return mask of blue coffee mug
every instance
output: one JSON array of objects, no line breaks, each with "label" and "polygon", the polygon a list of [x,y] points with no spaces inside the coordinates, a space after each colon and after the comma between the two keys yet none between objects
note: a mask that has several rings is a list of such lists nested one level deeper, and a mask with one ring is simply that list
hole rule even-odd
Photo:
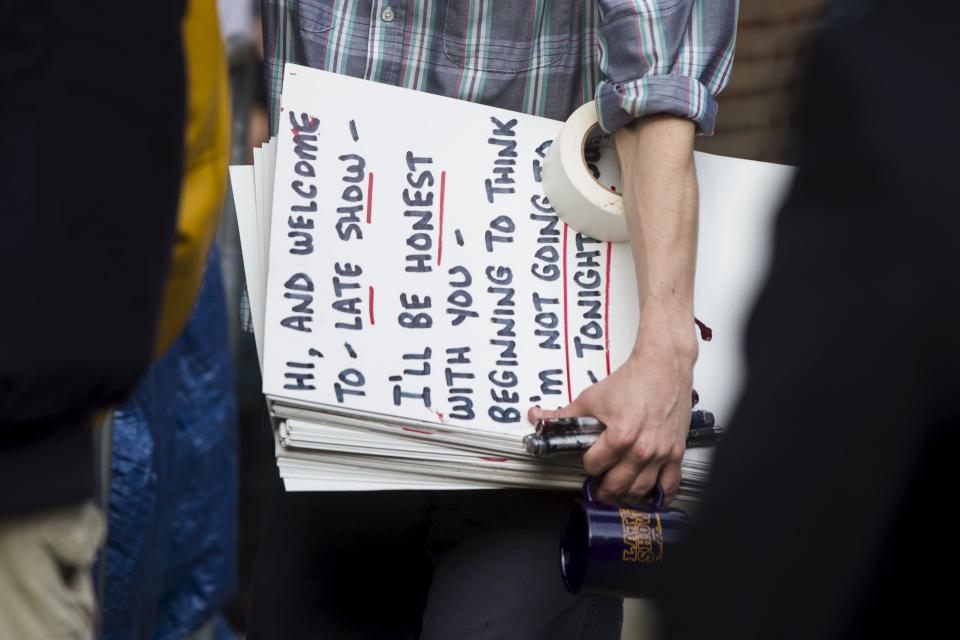
[{"label": "blue coffee mug", "polygon": [[665,568],[676,552],[678,544],[689,523],[688,515],[682,510],[663,506],[664,494],[659,484],[655,487],[653,504],[615,505],[596,501],[592,494],[591,477],[584,483],[583,495],[568,512],[561,536],[561,572],[564,584],[571,593],[589,593],[627,597],[654,597],[661,587]]}]

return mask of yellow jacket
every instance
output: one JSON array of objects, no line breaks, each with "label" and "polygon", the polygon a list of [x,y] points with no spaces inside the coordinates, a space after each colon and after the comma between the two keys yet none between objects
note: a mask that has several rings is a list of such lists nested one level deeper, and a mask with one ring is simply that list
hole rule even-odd
[{"label": "yellow jacket", "polygon": [[189,0],[183,27],[184,49],[187,78],[187,103],[184,171],[172,259],[164,296],[155,349],[156,357],[161,356],[175,341],[183,329],[193,309],[217,226],[225,192],[229,157],[229,92],[226,60],[219,29],[215,0]]}]

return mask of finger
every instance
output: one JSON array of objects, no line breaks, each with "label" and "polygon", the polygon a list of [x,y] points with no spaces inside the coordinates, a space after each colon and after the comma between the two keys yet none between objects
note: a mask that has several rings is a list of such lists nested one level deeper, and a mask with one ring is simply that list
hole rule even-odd
[{"label": "finger", "polygon": [[586,472],[592,476],[599,476],[603,474],[620,461],[625,448],[613,442],[614,438],[611,431],[604,431],[596,442],[587,449],[583,456],[583,465]]},{"label": "finger", "polygon": [[668,462],[660,469],[659,482],[664,493],[664,504],[668,505],[675,499],[682,477],[682,468],[680,462]]},{"label": "finger", "polygon": [[571,403],[559,409],[557,417],[584,417],[593,415],[593,410],[587,393],[583,392],[576,397]]},{"label": "finger", "polygon": [[527,418],[530,423],[535,423],[539,420],[566,417],[588,416],[592,414],[582,392],[572,403],[564,407],[552,410],[542,408],[538,405],[528,409]]},{"label": "finger", "polygon": [[537,420],[554,418],[559,416],[561,410],[560,408],[551,410],[549,409],[544,409],[538,406],[533,406],[528,411],[528,419],[531,423],[535,423]]},{"label": "finger", "polygon": [[642,471],[637,475],[628,491],[626,496],[627,500],[637,503],[641,502],[654,487],[661,473],[663,464],[655,461],[644,467]]},{"label": "finger", "polygon": [[[608,502],[621,502],[625,501],[636,478],[645,470],[646,465],[640,466],[635,459],[623,457],[603,475],[597,494],[600,500]],[[653,475],[654,481],[657,475]]]},{"label": "finger", "polygon": [[528,409],[527,417],[528,421],[532,424],[537,422],[541,418],[543,411],[539,406],[535,406]]}]

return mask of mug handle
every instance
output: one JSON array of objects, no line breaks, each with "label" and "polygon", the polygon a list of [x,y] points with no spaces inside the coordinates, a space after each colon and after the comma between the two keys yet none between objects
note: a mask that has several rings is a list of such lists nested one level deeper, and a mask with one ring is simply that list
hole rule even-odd
[{"label": "mug handle", "polygon": [[[665,495],[661,486],[658,481],[654,486],[653,490],[654,494],[653,507],[658,509],[663,507],[663,504]],[[586,477],[583,487],[583,496],[586,501],[590,502],[594,502],[592,487],[594,477]],[[634,505],[623,505],[629,507]]]}]

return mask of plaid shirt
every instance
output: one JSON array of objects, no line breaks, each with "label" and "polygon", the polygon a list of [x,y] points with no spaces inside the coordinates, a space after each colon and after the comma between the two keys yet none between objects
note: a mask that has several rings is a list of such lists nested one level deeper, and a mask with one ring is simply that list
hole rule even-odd
[{"label": "plaid shirt", "polygon": [[692,119],[701,133],[712,134],[717,110],[715,97],[727,83],[732,66],[739,1],[733,0],[262,0],[266,80],[269,98],[271,133],[275,135],[284,63],[288,61],[343,74],[562,120],[584,102],[597,98],[601,126],[609,132],[644,114],[669,113]]},{"label": "plaid shirt", "polygon": [[284,62],[289,61],[334,72],[562,120],[591,97],[598,100],[602,126],[609,132],[639,116],[660,111],[694,119],[701,133],[712,134],[717,110],[715,97],[727,82],[732,67],[738,0],[289,0],[262,0],[267,84],[273,111],[278,106]]}]

